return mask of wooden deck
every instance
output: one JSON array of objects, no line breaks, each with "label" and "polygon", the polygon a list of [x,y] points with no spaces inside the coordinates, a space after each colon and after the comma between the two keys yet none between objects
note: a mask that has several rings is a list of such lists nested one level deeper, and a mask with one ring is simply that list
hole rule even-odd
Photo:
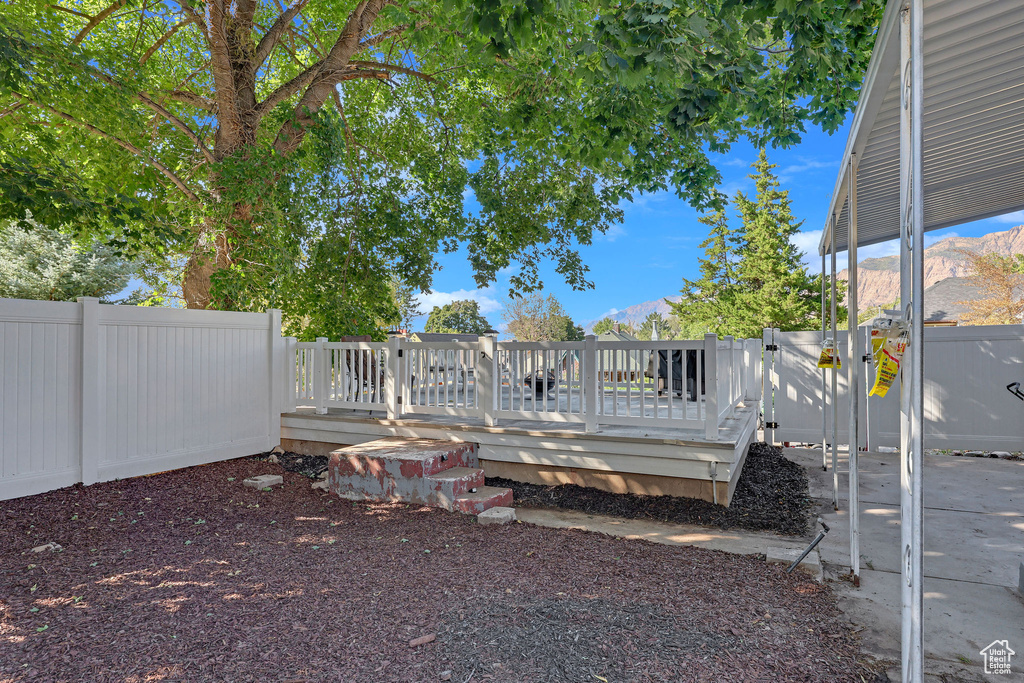
[{"label": "wooden deck", "polygon": [[[583,424],[577,422],[503,419],[495,426],[487,426],[479,417],[426,414],[409,415],[390,421],[383,412],[330,409],[326,415],[317,415],[312,408],[300,407],[294,412],[282,415],[282,438],[294,443],[351,445],[389,436],[441,439],[478,443],[481,461],[530,465],[542,467],[686,479],[707,482],[714,481],[727,488],[726,499],[730,498],[748,449],[757,428],[757,404],[739,404],[732,416],[721,422],[718,439],[706,439],[703,428],[691,429],[669,426],[602,425],[597,432],[587,433]],[[688,401],[694,412],[698,405]]]}]

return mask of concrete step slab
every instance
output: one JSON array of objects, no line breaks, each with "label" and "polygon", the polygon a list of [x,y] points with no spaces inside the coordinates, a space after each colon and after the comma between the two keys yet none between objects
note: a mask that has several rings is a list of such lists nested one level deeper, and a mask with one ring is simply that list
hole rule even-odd
[{"label": "concrete step slab", "polygon": [[511,507],[513,494],[511,489],[486,486],[478,487],[475,492],[468,492],[455,498],[454,505],[455,509],[466,514],[478,515],[486,510],[496,507]]},{"label": "concrete step slab", "polygon": [[515,508],[501,506],[497,506],[486,510],[477,515],[477,520],[479,524],[486,525],[502,525],[509,524],[517,520]]}]

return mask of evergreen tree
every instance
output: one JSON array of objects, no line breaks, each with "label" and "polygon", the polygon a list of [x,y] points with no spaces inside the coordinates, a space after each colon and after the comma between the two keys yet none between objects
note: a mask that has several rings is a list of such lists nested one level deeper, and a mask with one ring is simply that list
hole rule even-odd
[{"label": "evergreen tree", "polygon": [[[777,167],[769,162],[763,148],[752,167],[758,172],[749,176],[754,180],[756,192],[753,200],[740,191],[732,201],[743,224],[737,230],[730,229],[724,210],[702,217],[700,221],[712,227],[709,237],[700,245],[705,254],[699,261],[701,277],[692,281],[684,278],[681,302],[672,305],[675,314],[693,331],[703,328],[707,332],[744,338],[759,338],[766,327],[793,330],[817,329],[819,324],[821,275],[810,277],[792,240],[802,224],[792,214],[788,191],[780,189],[778,180],[771,170]],[[837,318],[845,319],[845,309],[839,305]],[[844,292],[840,289],[837,294],[838,302],[842,302]]]},{"label": "evergreen tree", "polygon": [[0,224],[0,297],[60,301],[74,301],[79,295],[105,298],[122,291],[127,285],[133,270],[133,264],[121,258],[110,248],[99,244],[91,245],[80,244],[68,235],[34,224],[30,231],[12,223]]},{"label": "evergreen tree", "polygon": [[682,298],[678,303],[668,302],[677,318],[692,330],[702,330],[723,335],[730,334],[736,318],[736,243],[738,239],[735,231],[729,227],[725,209],[703,216],[698,220],[711,228],[709,236],[699,245],[704,251],[704,257],[697,260],[701,277],[695,280],[683,279]]},{"label": "evergreen tree", "polygon": [[400,327],[407,330],[411,329],[413,319],[423,315],[416,294],[415,288],[392,275],[390,283],[391,290],[398,312],[397,322]]},{"label": "evergreen tree", "polygon": [[730,333],[738,337],[760,337],[764,328],[771,327],[787,330],[814,329],[820,310],[820,279],[810,277],[802,261],[802,254],[791,241],[803,222],[794,220],[787,190],[781,190],[777,177],[771,171],[778,166],[769,162],[763,148],[754,167],[758,172],[750,177],[755,181],[756,195],[752,201],[741,192],[736,195],[734,204],[742,221],[742,228],[737,247],[738,257],[734,271],[738,293],[732,300],[733,314]]}]

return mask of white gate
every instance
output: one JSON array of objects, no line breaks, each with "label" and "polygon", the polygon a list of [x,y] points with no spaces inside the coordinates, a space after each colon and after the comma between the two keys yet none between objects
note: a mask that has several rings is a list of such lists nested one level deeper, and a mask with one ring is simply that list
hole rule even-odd
[{"label": "white gate", "polygon": [[[925,329],[925,365],[924,406],[926,448],[941,448],[1020,451],[1024,446],[1024,404],[1006,388],[1015,381],[1024,384],[1024,325],[993,326],[938,327]],[[765,357],[766,388],[773,388],[773,405],[766,390],[766,422],[778,425],[769,436],[776,442],[822,443],[823,426],[826,441],[831,438],[831,371],[816,368],[822,332],[766,332],[766,340],[771,335],[775,349]],[[865,363],[861,391],[862,445],[866,436],[871,450],[883,446],[896,447],[899,442],[899,386],[894,386],[885,397],[865,397],[875,374],[872,367]],[[838,355],[843,365],[838,378],[837,430],[839,443],[848,443],[849,391],[847,380],[847,332],[838,332]],[[822,418],[822,373],[827,377],[824,424]]]}]

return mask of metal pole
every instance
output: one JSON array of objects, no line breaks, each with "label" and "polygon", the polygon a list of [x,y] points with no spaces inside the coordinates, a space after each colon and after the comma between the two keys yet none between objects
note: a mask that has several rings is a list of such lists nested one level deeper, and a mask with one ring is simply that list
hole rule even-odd
[{"label": "metal pole", "polygon": [[[821,415],[822,419],[821,432],[822,454],[822,463],[823,471],[827,471],[828,467],[827,462],[827,420],[826,416],[827,400],[826,371],[823,367],[821,370],[821,388],[822,406]],[[822,252],[821,257],[821,340],[824,341],[826,337],[827,316],[826,309],[826,269],[825,252]],[[830,222],[830,234],[834,228],[834,224]]]},{"label": "metal pole", "polygon": [[833,214],[832,223],[833,227],[830,243],[831,275],[830,288],[830,311],[832,340],[834,345],[831,378],[831,462],[833,473],[833,505],[835,510],[839,509],[838,495],[839,487],[839,480],[837,464],[838,434],[838,370],[835,363],[838,357],[837,302],[837,295],[836,274],[837,270],[836,257],[836,235],[837,217]]},{"label": "metal pole", "polygon": [[849,496],[850,542],[851,573],[854,585],[859,587],[860,579],[859,534],[859,485],[858,478],[859,434],[859,403],[860,385],[859,372],[861,360],[858,314],[857,213],[857,168],[856,157],[852,155],[848,170],[848,291],[848,382],[850,401],[849,428]]},{"label": "metal pole", "polygon": [[[865,451],[870,453],[872,449],[871,422],[871,403],[868,397],[868,394],[872,385],[871,377],[872,371],[872,366],[871,362],[865,362],[864,377],[864,384],[863,388],[864,392],[865,418]],[[872,353],[871,338],[871,329],[865,326],[864,331],[864,351],[866,355]]]},{"label": "metal pole", "polygon": [[906,321],[910,326],[909,349],[910,364],[903,363],[901,389],[901,554],[902,678],[905,683],[918,683],[923,679],[922,614],[922,494],[921,457],[923,442],[921,433],[923,369],[923,322],[921,309],[923,286],[923,252],[918,233],[923,233],[923,201],[921,175],[923,80],[922,42],[923,24],[923,0],[909,0],[901,15],[901,224],[900,270],[901,276],[901,303]]},{"label": "metal pole", "polygon": [[923,447],[924,420],[923,397],[924,331],[923,326],[924,258],[923,131],[923,33],[924,29],[923,0],[913,0],[911,22],[912,44],[912,61],[911,191],[913,214],[911,222],[912,236],[912,310],[910,348],[911,392],[910,471],[912,494],[912,536],[911,573],[913,582],[912,607],[913,632],[911,670],[920,679],[923,675]]}]

